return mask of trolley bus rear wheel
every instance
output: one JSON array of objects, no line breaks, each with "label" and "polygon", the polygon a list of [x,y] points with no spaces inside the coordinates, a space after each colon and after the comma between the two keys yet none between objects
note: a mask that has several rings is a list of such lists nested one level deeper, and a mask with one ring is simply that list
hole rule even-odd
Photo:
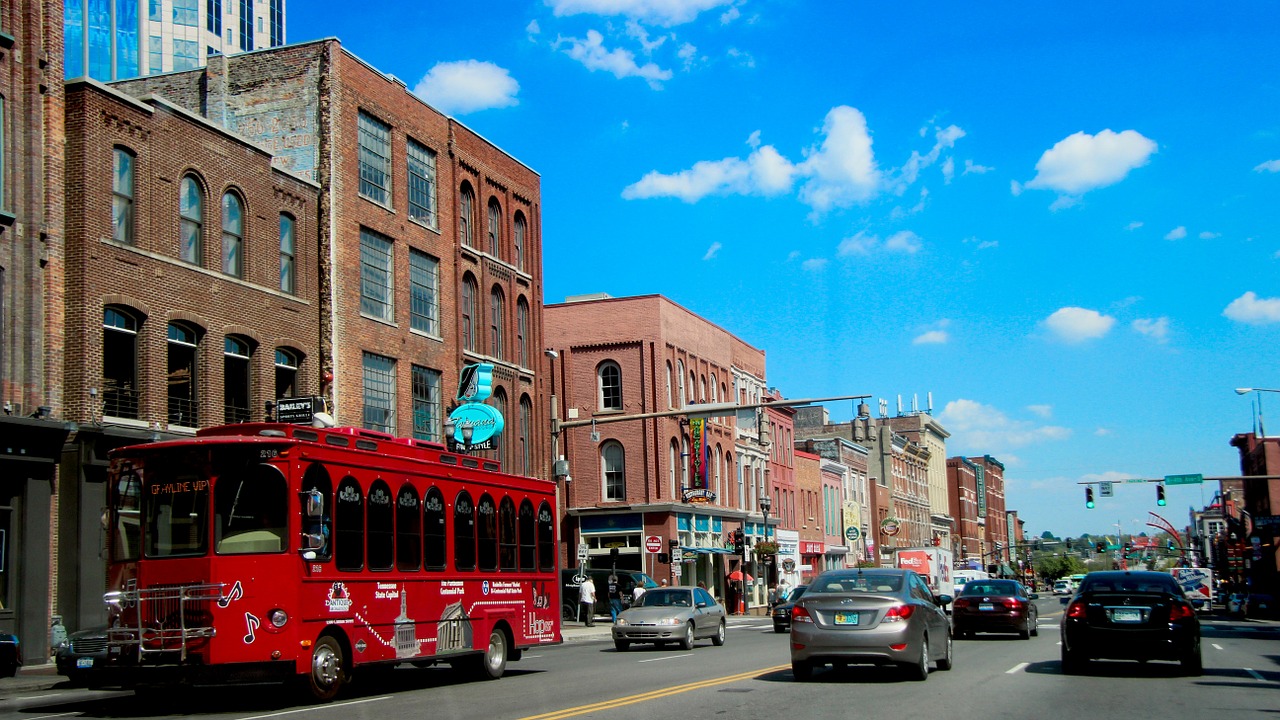
[{"label": "trolley bus rear wheel", "polygon": [[472,669],[479,670],[479,674],[482,679],[499,679],[504,675],[508,657],[508,642],[506,634],[499,628],[493,628],[490,634],[488,646],[485,652],[472,660]]},{"label": "trolley bus rear wheel", "polygon": [[317,700],[326,702],[335,698],[347,680],[341,644],[333,636],[327,635],[322,637],[316,642],[313,653],[310,672],[308,676],[308,689]]}]

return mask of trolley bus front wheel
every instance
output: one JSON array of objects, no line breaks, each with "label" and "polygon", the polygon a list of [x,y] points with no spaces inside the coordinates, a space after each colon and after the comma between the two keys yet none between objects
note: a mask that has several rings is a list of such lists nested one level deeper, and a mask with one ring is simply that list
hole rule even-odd
[{"label": "trolley bus front wheel", "polygon": [[324,635],[316,642],[313,653],[310,672],[308,674],[308,688],[313,696],[318,700],[326,702],[336,697],[347,680],[342,647],[338,640],[330,635]]}]

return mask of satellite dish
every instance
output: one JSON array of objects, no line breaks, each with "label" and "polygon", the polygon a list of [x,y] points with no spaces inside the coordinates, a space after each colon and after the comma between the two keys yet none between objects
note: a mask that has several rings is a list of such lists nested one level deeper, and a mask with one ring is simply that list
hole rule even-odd
[{"label": "satellite dish", "polygon": [[317,428],[331,428],[336,426],[336,423],[333,417],[327,413],[323,412],[318,412],[313,414],[312,427]]}]

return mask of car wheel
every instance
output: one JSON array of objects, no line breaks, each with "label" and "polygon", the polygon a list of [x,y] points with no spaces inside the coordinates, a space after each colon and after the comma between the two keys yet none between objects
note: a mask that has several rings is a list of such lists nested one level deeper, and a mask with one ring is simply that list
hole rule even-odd
[{"label": "car wheel", "polygon": [[615,640],[614,643],[617,651],[624,652],[628,650],[630,646],[630,642],[625,640]]},{"label": "car wheel", "polygon": [[796,681],[809,681],[812,677],[813,671],[813,667],[812,663],[801,661],[796,661],[792,660],[792,670],[793,676]]},{"label": "car wheel", "polygon": [[726,622],[722,619],[719,624],[717,632],[712,638],[712,641],[715,646],[724,646],[726,635]]},{"label": "car wheel", "polygon": [[949,635],[946,639],[946,649],[944,658],[941,659],[936,662],[937,669],[940,671],[948,671],[952,669],[953,665],[953,642]]},{"label": "car wheel", "polygon": [[332,635],[325,635],[315,643],[311,664],[311,671],[308,675],[308,689],[314,698],[326,702],[337,696],[347,679],[344,657],[341,645]]},{"label": "car wheel", "polygon": [[1203,675],[1203,667],[1199,639],[1197,638],[1194,643],[1193,647],[1181,658],[1181,666],[1184,674],[1188,676],[1197,677]]},{"label": "car wheel", "polygon": [[1031,634],[1031,622],[1028,618],[1027,624],[1017,632],[1020,639],[1025,640],[1029,639]]},{"label": "car wheel", "polygon": [[684,636],[680,641],[680,647],[686,651],[694,649],[694,628],[692,623],[689,623],[686,627]]},{"label": "car wheel", "polygon": [[914,662],[905,663],[903,668],[908,679],[915,681],[922,681],[927,680],[929,669],[929,643],[928,636],[926,633],[922,638],[921,645],[918,657]]},{"label": "car wheel", "polygon": [[1033,615],[1030,621],[1030,635],[1034,637],[1038,636],[1038,615]]}]

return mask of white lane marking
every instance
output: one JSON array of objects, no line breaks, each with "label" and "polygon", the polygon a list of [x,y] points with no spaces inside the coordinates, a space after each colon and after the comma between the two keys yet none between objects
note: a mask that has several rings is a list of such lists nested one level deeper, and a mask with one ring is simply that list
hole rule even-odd
[{"label": "white lane marking", "polygon": [[1024,669],[1029,666],[1029,663],[1023,662],[1006,671],[1006,674],[1013,674],[1018,672]]},{"label": "white lane marking", "polygon": [[255,716],[247,716],[239,720],[257,720],[264,718],[278,717],[303,712],[312,712],[327,709],[337,709],[355,705],[391,699],[392,696],[383,696],[340,703],[336,703],[323,706],[302,708]]},{"label": "white lane marking", "polygon": [[1258,682],[1265,682],[1265,679],[1262,675],[1251,668],[1243,668],[1245,671],[1255,678]]},{"label": "white lane marking", "polygon": [[1214,643],[1210,645],[1221,652],[1224,648],[1223,647],[1215,643]]},{"label": "white lane marking", "polygon": [[530,654],[524,654],[526,655],[522,655],[522,659],[528,659],[539,658],[543,657],[542,655],[538,654],[528,655]]},{"label": "white lane marking", "polygon": [[69,713],[64,713],[34,717],[28,720],[46,720],[49,718],[65,717],[75,715],[78,713],[72,712],[67,712]]},{"label": "white lane marking", "polygon": [[692,657],[692,654],[685,654],[681,655],[668,656],[637,661],[643,663],[669,660],[678,659],[682,659]]},{"label": "white lane marking", "polygon": [[17,700],[22,701],[42,699],[55,697],[59,697],[57,694],[46,694],[48,695],[19,697]]}]

